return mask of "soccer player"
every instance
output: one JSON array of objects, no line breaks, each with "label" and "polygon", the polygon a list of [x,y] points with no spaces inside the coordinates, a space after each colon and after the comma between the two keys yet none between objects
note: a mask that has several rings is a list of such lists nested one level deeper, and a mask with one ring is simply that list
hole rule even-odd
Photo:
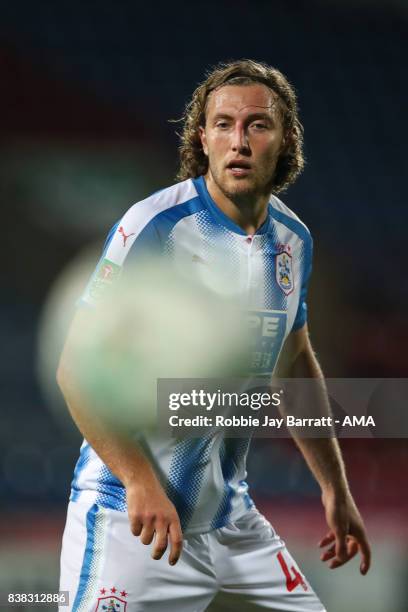
[{"label": "soccer player", "polygon": [[[294,612],[321,611],[325,609],[275,531],[254,506],[247,489],[245,463],[249,439],[226,439],[222,433],[197,439],[165,441],[162,445],[146,440],[142,447],[88,414],[72,374],[70,332],[61,359],[57,377],[71,413],[85,439],[75,471],[62,549],[60,590],[70,590],[71,611],[112,610],[155,612],[164,608],[173,612],[271,609]],[[245,295],[248,309],[262,319],[274,314],[277,333],[262,338],[254,354],[254,370],[259,374],[277,372],[280,376],[322,379],[322,373],[311,346],[307,326],[306,293],[311,270],[312,242],[308,228],[275,195],[295,181],[303,166],[302,133],[294,91],[282,73],[271,67],[248,59],[218,66],[195,91],[184,115],[179,182],[132,206],[109,234],[101,260],[82,298],[92,306],[102,286],[132,258],[149,248],[172,261],[190,262],[198,276],[208,274],[208,268],[226,265],[228,275]],[[361,553],[360,573],[364,575],[370,567],[370,549],[362,520],[350,492],[338,443],[334,438],[300,439],[295,440],[320,486],[328,530],[321,542],[323,560],[335,569]],[[89,316],[89,309],[79,309],[73,324],[73,331],[81,318]],[[327,412],[327,397],[322,396],[322,413]],[[222,244],[223,260],[218,255]]]}]

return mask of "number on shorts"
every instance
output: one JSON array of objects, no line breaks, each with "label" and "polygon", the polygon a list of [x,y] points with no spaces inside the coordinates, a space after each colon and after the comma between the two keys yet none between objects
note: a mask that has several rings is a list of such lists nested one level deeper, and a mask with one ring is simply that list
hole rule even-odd
[{"label": "number on shorts", "polygon": [[[303,578],[301,574],[297,570],[294,566],[289,569],[281,552],[279,552],[277,556],[279,562],[286,579],[286,585],[288,592],[292,592],[300,584],[306,592],[307,587]],[[291,570],[294,575],[293,578],[291,574]]]}]

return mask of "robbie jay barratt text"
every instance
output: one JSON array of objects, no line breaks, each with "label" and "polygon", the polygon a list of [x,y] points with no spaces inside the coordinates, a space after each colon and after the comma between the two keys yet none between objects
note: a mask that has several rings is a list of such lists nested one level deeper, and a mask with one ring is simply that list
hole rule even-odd
[{"label": "robbie jay barratt text", "polygon": [[198,415],[194,417],[181,417],[177,415],[173,415],[169,417],[169,425],[173,427],[210,427],[214,426],[219,427],[271,427],[279,429],[284,425],[288,427],[332,427],[336,424],[340,423],[344,426],[375,426],[375,422],[373,416],[345,416],[342,421],[329,416],[318,418],[298,418],[292,415],[288,415],[284,418],[272,418],[267,415],[265,415],[263,420],[251,415],[247,416],[235,416],[227,417],[220,415],[213,417]]}]

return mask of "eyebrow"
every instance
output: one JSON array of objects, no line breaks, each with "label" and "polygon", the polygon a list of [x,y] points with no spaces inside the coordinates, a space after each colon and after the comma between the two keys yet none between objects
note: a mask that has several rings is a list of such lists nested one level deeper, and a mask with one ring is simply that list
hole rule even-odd
[{"label": "eyebrow", "polygon": [[[274,117],[264,112],[256,112],[251,114],[245,119],[248,121],[253,121],[257,119],[261,119],[268,120],[273,122],[274,121]],[[221,119],[232,119],[233,121],[234,117],[233,116],[227,113],[223,112],[219,112],[213,117],[213,121]]]}]

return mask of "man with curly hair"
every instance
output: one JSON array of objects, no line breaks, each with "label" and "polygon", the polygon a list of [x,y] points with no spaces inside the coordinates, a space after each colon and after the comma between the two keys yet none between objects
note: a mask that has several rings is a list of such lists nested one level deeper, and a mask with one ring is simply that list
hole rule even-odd
[{"label": "man with curly hair", "polygon": [[[73,417],[85,438],[74,477],[61,558],[61,590],[70,590],[72,611],[100,610],[108,601],[119,610],[156,612],[165,605],[170,612],[239,610],[324,611],[324,608],[276,532],[254,506],[247,489],[245,463],[250,439],[226,439],[222,434],[198,439],[174,440],[161,446],[146,443],[144,451],[135,443],[94,422],[86,415],[70,367],[70,342],[68,338],[60,363],[57,377]],[[195,91],[183,117],[178,183],[134,205],[111,231],[94,278],[108,265],[113,269],[125,266],[129,256],[148,248],[172,260],[189,261],[199,274],[207,274],[210,267],[225,267],[252,313],[272,331],[261,337],[252,363],[255,374],[324,379],[308,336],[306,297],[311,268],[312,241],[307,227],[275,196],[294,181],[303,168],[302,133],[294,90],[279,70],[255,61],[243,60],[217,66]],[[334,438],[300,439],[295,440],[321,489],[328,530],[320,545],[326,548],[321,557],[332,568],[339,567],[361,552],[360,573],[369,571],[370,551],[363,522],[350,493],[338,443]],[[90,305],[94,298],[92,280],[82,298]],[[329,411],[324,393],[321,399],[323,413]],[[73,328],[84,315],[80,310]],[[219,243],[224,251],[220,261]]]}]

